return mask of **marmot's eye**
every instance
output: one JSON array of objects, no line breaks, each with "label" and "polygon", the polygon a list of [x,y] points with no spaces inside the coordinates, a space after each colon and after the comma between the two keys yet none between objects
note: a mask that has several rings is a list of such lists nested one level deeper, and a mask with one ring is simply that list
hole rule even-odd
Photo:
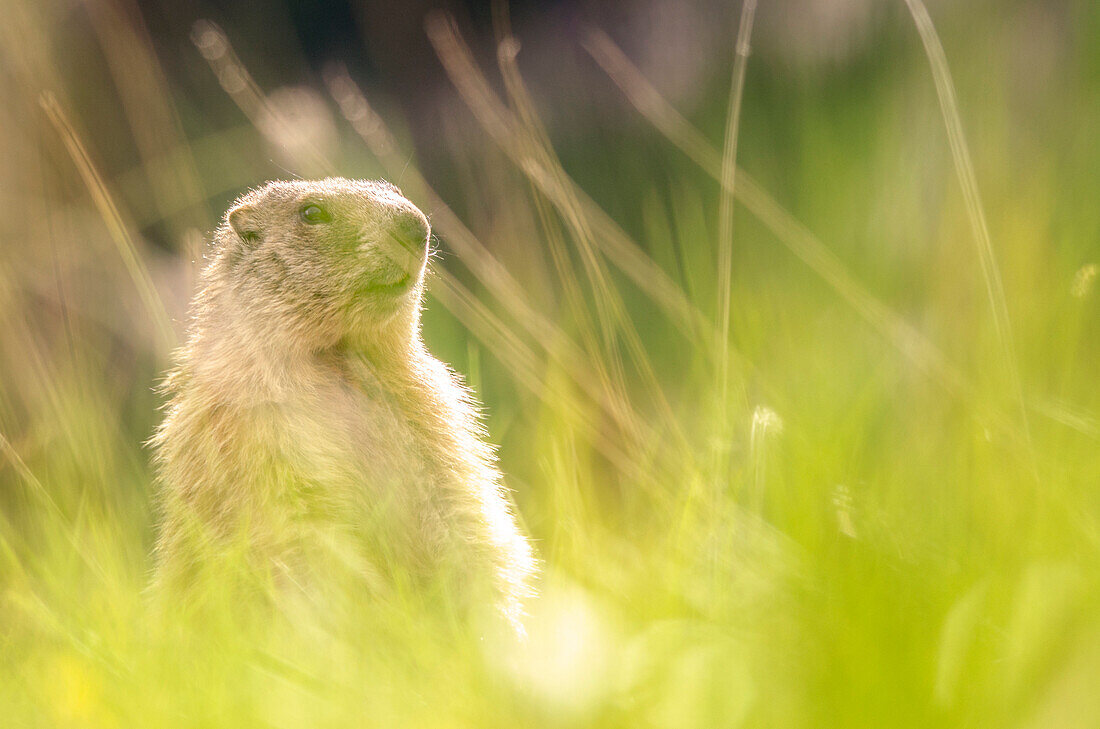
[{"label": "marmot's eye", "polygon": [[331,222],[331,216],[329,212],[317,204],[308,204],[301,209],[300,213],[302,218],[305,223],[312,225]]}]

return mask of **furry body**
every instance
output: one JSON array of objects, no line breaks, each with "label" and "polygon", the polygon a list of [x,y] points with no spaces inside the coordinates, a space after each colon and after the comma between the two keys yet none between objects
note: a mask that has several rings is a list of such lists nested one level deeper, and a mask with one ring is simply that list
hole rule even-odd
[{"label": "furry body", "polygon": [[165,386],[171,396],[167,416],[154,438],[162,486],[162,516],[157,541],[157,583],[186,589],[230,555],[279,591],[284,584],[305,585],[337,575],[363,583],[380,596],[403,590],[442,590],[446,598],[466,604],[490,603],[516,622],[534,560],[501,491],[501,478],[468,392],[448,368],[428,353],[418,331],[429,233],[426,218],[387,183],[334,179],[270,183],[239,199],[215,234],[215,249],[192,307],[189,340]]}]

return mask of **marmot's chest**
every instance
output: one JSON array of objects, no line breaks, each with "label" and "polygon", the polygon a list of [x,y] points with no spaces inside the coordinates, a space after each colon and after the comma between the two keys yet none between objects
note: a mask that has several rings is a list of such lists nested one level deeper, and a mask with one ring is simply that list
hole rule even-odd
[{"label": "marmot's chest", "polygon": [[432,462],[431,445],[420,433],[408,405],[389,392],[377,387],[365,388],[346,381],[337,381],[316,389],[298,401],[281,406],[280,450],[294,467],[322,487],[351,488],[357,496],[369,499],[384,498],[388,500],[424,497],[438,476]]},{"label": "marmot's chest", "polygon": [[343,528],[366,559],[373,563],[394,561],[410,574],[429,574],[441,556],[453,545],[454,534],[461,529],[455,519],[461,519],[445,497],[454,474],[434,460],[432,444],[419,432],[414,416],[407,412],[408,404],[385,392],[361,389],[344,382],[315,391],[309,398],[281,407],[280,456],[296,475],[292,480],[299,492],[282,501],[291,508],[291,520],[303,524],[306,542],[314,525]]}]

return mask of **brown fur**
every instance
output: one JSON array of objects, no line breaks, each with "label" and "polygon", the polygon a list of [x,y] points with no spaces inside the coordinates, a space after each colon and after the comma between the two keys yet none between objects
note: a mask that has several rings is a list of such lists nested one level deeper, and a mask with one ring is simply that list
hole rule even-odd
[{"label": "brown fur", "polygon": [[[519,531],[501,488],[501,478],[469,393],[450,370],[427,352],[420,335],[419,317],[427,257],[428,223],[422,214],[388,183],[331,178],[319,181],[271,182],[239,199],[215,233],[213,253],[192,306],[189,339],[165,385],[171,397],[166,418],[153,439],[163,488],[156,582],[167,589],[187,589],[236,557],[280,591],[283,584],[308,585],[336,572],[363,582],[377,595],[439,588],[447,598],[468,605],[488,601],[516,622],[534,565],[530,547]],[[331,220],[308,222],[304,209],[317,204]]]}]

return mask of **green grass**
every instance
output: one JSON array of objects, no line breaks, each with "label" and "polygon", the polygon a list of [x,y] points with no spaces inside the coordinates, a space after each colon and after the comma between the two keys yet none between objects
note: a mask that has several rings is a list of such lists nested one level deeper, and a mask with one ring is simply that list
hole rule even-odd
[{"label": "green grass", "polygon": [[[58,6],[14,0],[0,42],[6,108],[0,122],[0,356],[0,725],[18,727],[596,726],[605,727],[1092,727],[1100,706],[1100,281],[1100,177],[1100,77],[1095,59],[1100,15],[1090,3],[933,4],[948,64],[931,63],[904,1],[882,12],[868,41],[843,58],[808,65],[783,51],[782,23],[760,4],[736,124],[727,130],[733,48],[699,79],[694,109],[682,117],[598,28],[566,37],[590,90],[570,98],[573,127],[528,79],[527,51],[505,42],[496,69],[474,62],[447,16],[431,16],[425,28],[456,93],[421,166],[394,103],[334,65],[314,80],[315,116],[293,119],[279,97],[252,80],[265,58],[212,25],[197,25],[183,71],[156,63],[165,54],[125,12],[98,12],[81,43]],[[408,609],[368,604],[292,612],[240,629],[227,605],[199,630],[154,607],[147,593],[155,488],[145,442],[156,425],[169,339],[179,339],[203,240],[231,196],[286,167],[304,175],[386,176],[431,215],[440,250],[424,320],[424,339],[478,390],[522,519],[545,565],[523,649]],[[722,333],[724,260],[730,262],[728,349]],[[289,127],[290,148],[269,145]]]}]

